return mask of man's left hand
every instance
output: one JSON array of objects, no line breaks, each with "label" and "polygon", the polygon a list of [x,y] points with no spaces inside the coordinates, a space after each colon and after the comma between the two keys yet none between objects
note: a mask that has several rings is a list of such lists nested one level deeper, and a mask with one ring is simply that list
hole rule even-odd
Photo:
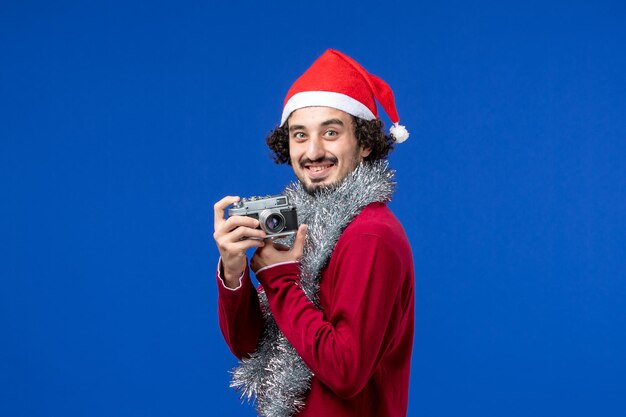
[{"label": "man's left hand", "polygon": [[307,225],[300,225],[292,247],[290,248],[284,245],[272,242],[267,242],[265,246],[258,248],[255,253],[250,262],[251,269],[256,273],[259,269],[283,262],[298,261],[302,256],[307,229]]}]

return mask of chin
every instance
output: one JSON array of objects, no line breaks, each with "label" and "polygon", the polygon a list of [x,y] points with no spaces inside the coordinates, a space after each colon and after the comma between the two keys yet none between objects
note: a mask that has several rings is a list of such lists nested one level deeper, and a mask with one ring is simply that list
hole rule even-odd
[{"label": "chin", "polygon": [[309,194],[314,196],[318,195],[323,192],[328,191],[332,191],[339,183],[339,181],[328,181],[318,182],[314,183],[309,181],[303,181],[300,178],[300,182],[304,190]]}]

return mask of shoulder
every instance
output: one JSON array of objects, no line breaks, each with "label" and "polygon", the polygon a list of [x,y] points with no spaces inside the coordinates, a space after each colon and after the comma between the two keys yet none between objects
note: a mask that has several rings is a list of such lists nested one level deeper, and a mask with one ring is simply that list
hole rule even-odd
[{"label": "shoulder", "polygon": [[385,236],[397,234],[405,235],[401,224],[390,209],[383,203],[372,203],[364,208],[345,229],[344,234],[371,234]]},{"label": "shoulder", "polygon": [[382,244],[390,246],[401,252],[410,251],[409,243],[402,225],[390,209],[383,203],[372,203],[364,208],[347,227],[339,240],[338,245],[361,239],[371,240],[373,238]]}]

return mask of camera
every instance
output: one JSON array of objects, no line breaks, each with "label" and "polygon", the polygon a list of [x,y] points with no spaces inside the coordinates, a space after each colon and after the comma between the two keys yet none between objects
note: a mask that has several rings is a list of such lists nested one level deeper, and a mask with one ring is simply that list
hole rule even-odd
[{"label": "camera", "polygon": [[288,197],[284,195],[269,196],[259,197],[255,196],[243,199],[233,205],[228,211],[228,216],[239,215],[246,216],[254,218],[258,220],[260,224],[259,228],[266,232],[268,238],[275,237],[281,237],[295,234],[298,228],[296,207],[290,203]]}]

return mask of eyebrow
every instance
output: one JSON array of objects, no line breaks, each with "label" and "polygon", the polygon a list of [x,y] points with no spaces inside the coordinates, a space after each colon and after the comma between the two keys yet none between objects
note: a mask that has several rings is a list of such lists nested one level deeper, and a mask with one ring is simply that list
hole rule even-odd
[{"label": "eyebrow", "polygon": [[291,132],[295,130],[305,130],[305,126],[301,125],[293,125],[289,126],[289,131]]},{"label": "eyebrow", "polygon": [[[329,119],[321,123],[320,122],[320,126],[326,126],[335,124],[337,125],[344,126],[344,122],[339,119],[335,118],[336,119]],[[292,125],[288,127],[290,132],[297,130],[306,130],[306,127],[303,125]]]},{"label": "eyebrow", "polygon": [[320,124],[322,126],[326,126],[330,125],[335,124],[342,126],[345,124],[340,119],[330,119],[325,121]]}]

